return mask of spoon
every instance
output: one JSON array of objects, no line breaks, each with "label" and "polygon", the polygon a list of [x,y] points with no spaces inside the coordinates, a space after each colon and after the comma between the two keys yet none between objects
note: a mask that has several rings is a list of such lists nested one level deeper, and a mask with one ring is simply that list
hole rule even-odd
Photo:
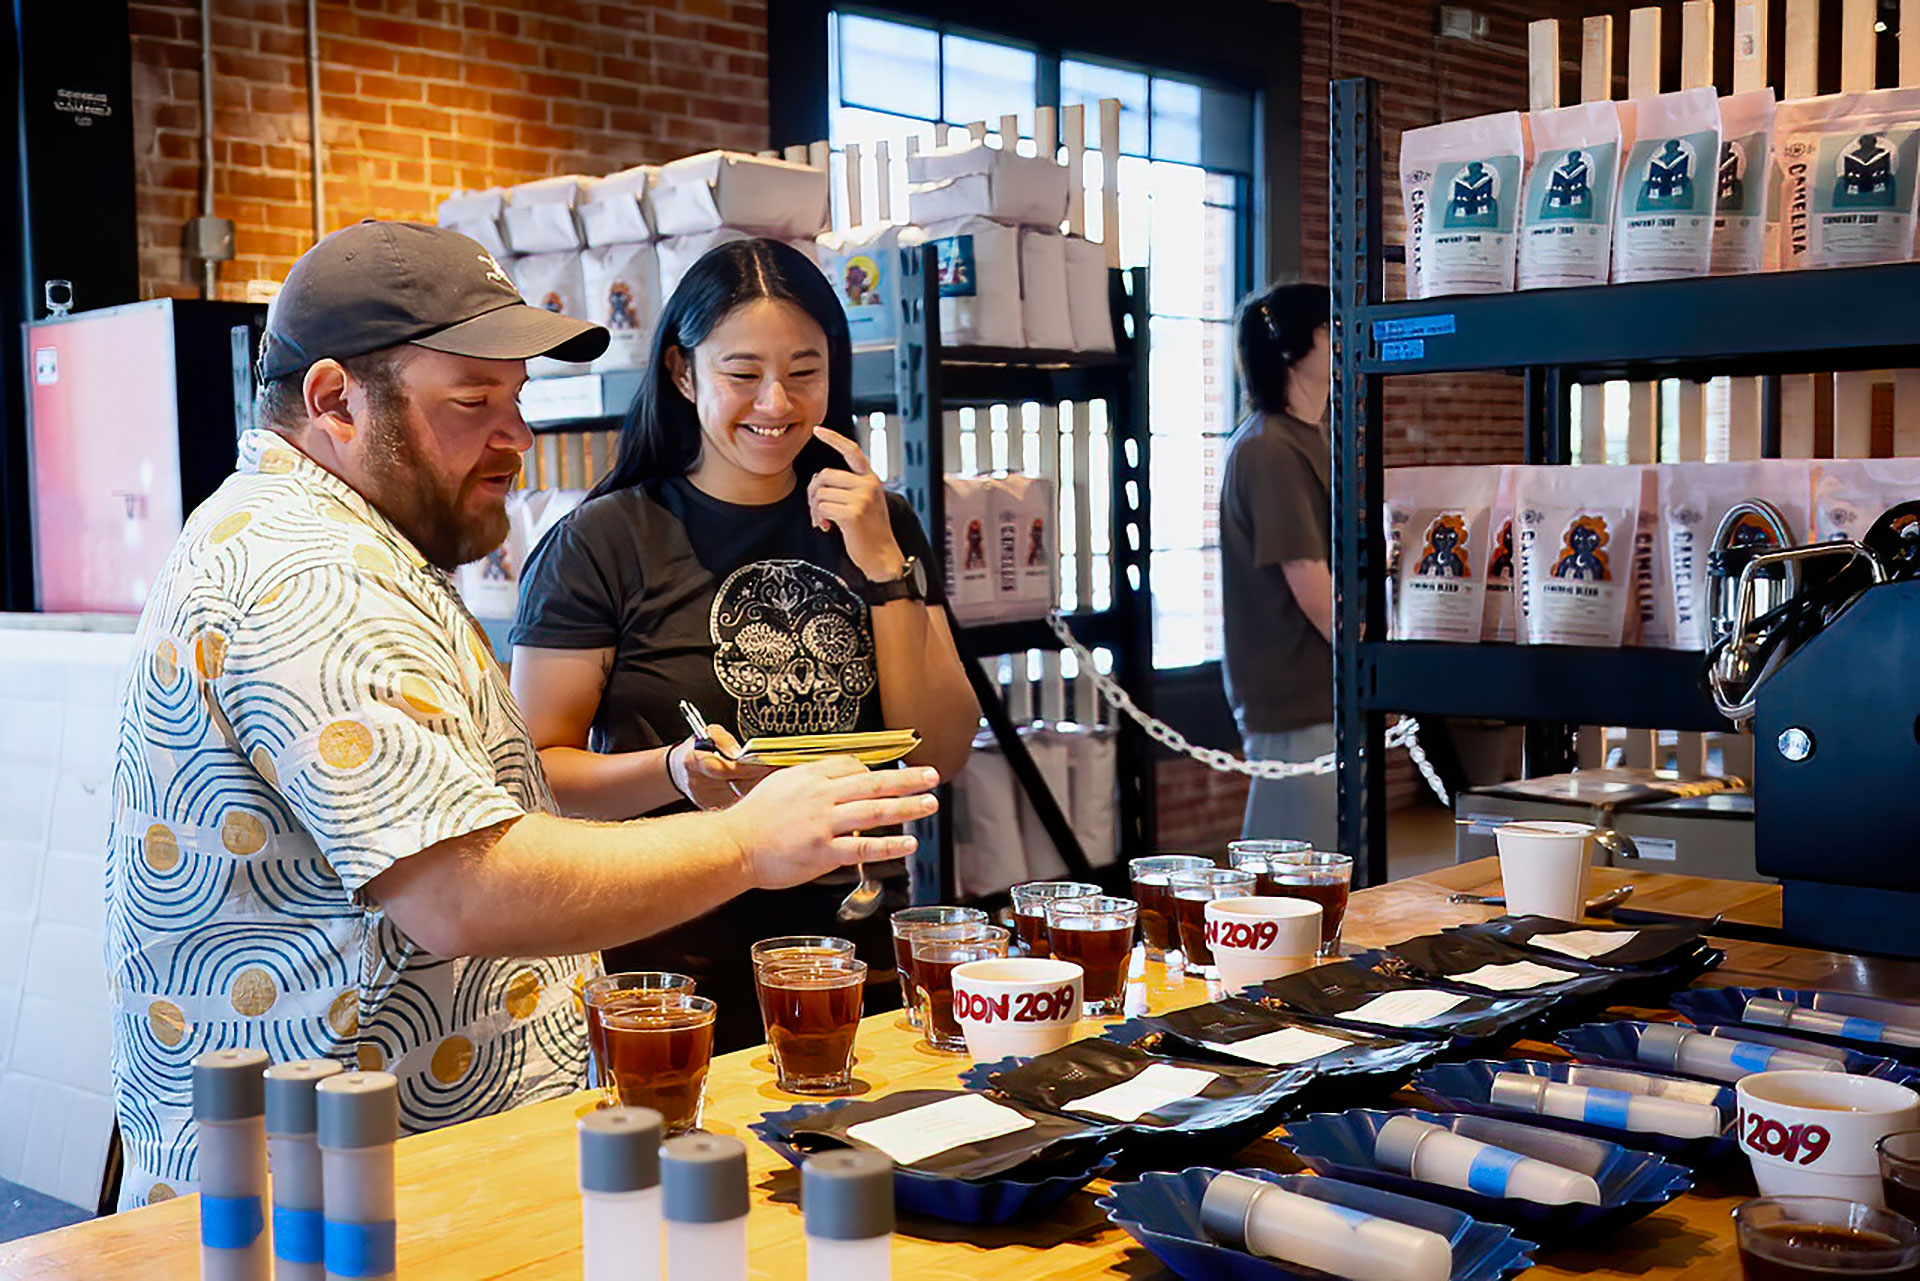
[{"label": "spoon", "polygon": [[882,892],[882,885],[872,878],[863,861],[857,864],[861,879],[843,900],[836,911],[837,919],[844,921],[860,920],[870,916],[877,910]]},{"label": "spoon", "polygon": [[[1635,886],[1629,885],[1620,886],[1587,902],[1584,908],[1585,915],[1605,918],[1631,897]],[[1448,903],[1472,905],[1502,907],[1507,906],[1504,896],[1484,896],[1459,892],[1448,895]]]}]

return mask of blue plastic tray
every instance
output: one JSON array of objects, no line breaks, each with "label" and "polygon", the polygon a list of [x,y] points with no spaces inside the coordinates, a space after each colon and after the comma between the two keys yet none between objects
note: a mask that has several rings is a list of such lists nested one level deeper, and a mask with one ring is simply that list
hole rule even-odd
[{"label": "blue plastic tray", "polygon": [[[1325,1274],[1228,1248],[1208,1240],[1200,1227],[1200,1205],[1209,1182],[1220,1170],[1194,1166],[1178,1173],[1149,1172],[1136,1182],[1117,1184],[1096,1202],[1114,1222],[1179,1276],[1195,1281],[1276,1281],[1305,1276],[1325,1281]],[[1260,1168],[1235,1171],[1296,1193],[1433,1231],[1449,1239],[1453,1248],[1452,1281],[1499,1281],[1530,1266],[1534,1244],[1518,1237],[1506,1226],[1482,1222],[1456,1210],[1373,1188],[1320,1177],[1278,1174]]]},{"label": "blue plastic tray", "polygon": [[[1671,1201],[1692,1186],[1689,1172],[1655,1155],[1603,1140],[1577,1139],[1539,1127],[1486,1117],[1405,1110],[1394,1112],[1357,1109],[1342,1113],[1316,1114],[1290,1125],[1278,1140],[1318,1174],[1333,1176],[1448,1205],[1479,1218],[1511,1224],[1544,1243],[1564,1241],[1581,1234],[1614,1231]],[[1379,1127],[1395,1115],[1411,1115],[1477,1139],[1529,1155],[1548,1156],[1553,1146],[1573,1142],[1595,1145],[1600,1158],[1589,1172],[1600,1188],[1602,1205],[1546,1205],[1518,1198],[1494,1198],[1420,1181],[1379,1167],[1373,1156]]]},{"label": "blue plastic tray", "polygon": [[[1102,1157],[1086,1169],[1034,1182],[1003,1179],[974,1181],[933,1175],[896,1167],[893,1178],[896,1207],[901,1211],[951,1222],[973,1225],[994,1225],[1046,1209],[1085,1187],[1112,1167],[1112,1157]],[[819,1104],[803,1104],[781,1111],[768,1113],[748,1127],[761,1141],[797,1169],[807,1156],[785,1139],[786,1127],[810,1116],[846,1106],[854,1100],[839,1099]]]},{"label": "blue plastic tray", "polygon": [[[1476,1061],[1434,1065],[1416,1074],[1413,1087],[1442,1109],[1516,1120],[1653,1151],[1688,1165],[1696,1165],[1728,1155],[1737,1149],[1737,1100],[1732,1086],[1719,1087],[1711,1100],[1724,1118],[1721,1136],[1711,1139],[1681,1139],[1666,1135],[1625,1130],[1500,1107],[1489,1102],[1493,1079],[1501,1073],[1524,1073],[1566,1083],[1578,1065],[1534,1060]],[[1669,1076],[1695,1090],[1712,1084]]]},{"label": "blue plastic tray", "polygon": [[[1642,1070],[1648,1067],[1636,1058],[1640,1031],[1649,1025],[1645,1022],[1622,1021],[1586,1024],[1561,1032],[1555,1042],[1576,1059]],[[1740,1027],[1736,1039],[1788,1048],[1834,1049],[1843,1054],[1845,1068],[1849,1073],[1872,1076],[1907,1086],[1920,1082],[1920,1069],[1838,1046],[1823,1045],[1800,1038],[1785,1036],[1767,1030]],[[1731,1035],[1736,1029],[1729,1027],[1721,1030]]]},{"label": "blue plastic tray", "polygon": [[[1811,1010],[1817,991],[1809,989],[1736,987],[1728,988],[1691,988],[1671,996],[1671,1006],[1698,1026],[1737,1028],[1742,1032],[1775,1030],[1741,1022],[1747,1000],[1758,997],[1786,1001]],[[1776,1029],[1781,1033],[1840,1048],[1853,1048],[1871,1056],[1886,1057],[1908,1065],[1920,1064],[1920,1048],[1891,1045],[1865,1038],[1832,1036],[1793,1029]]]}]

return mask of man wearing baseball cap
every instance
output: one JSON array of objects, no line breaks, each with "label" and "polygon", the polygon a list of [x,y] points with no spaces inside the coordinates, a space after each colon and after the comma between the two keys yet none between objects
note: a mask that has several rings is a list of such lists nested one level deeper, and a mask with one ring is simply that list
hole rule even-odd
[{"label": "man wearing baseball cap", "polygon": [[197,1185],[189,1064],[206,1049],[259,1045],[277,1061],[320,1056],[398,1076],[403,1126],[417,1131],[565,1093],[583,1084],[586,1051],[574,983],[602,947],[693,919],[746,889],[792,886],[859,859],[901,858],[913,841],[853,835],[931,813],[932,770],[869,773],[850,759],[777,772],[727,811],[603,825],[558,817],[500,667],[452,588],[447,572],[498,547],[508,530],[505,503],[532,437],[516,405],[529,357],[590,360],[608,345],[605,329],[525,305],[501,267],[473,239],[429,225],[368,221],[327,236],[296,263],[270,310],[261,355],[260,428],[242,435],[237,470],[191,517],[147,600],[124,693],[107,882],[117,1112],[126,1154],[122,1207],[167,1198]]}]

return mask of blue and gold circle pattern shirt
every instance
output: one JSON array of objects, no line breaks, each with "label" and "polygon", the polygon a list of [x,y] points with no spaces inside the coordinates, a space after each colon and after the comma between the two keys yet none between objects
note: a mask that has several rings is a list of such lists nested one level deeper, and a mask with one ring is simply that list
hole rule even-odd
[{"label": "blue and gold circle pattern shirt", "polygon": [[237,471],[192,515],[145,604],[123,693],[107,876],[107,966],[113,1006],[116,1109],[125,1151],[122,1209],[196,1189],[190,1061],[208,1049],[262,1047],[275,1062],[322,1057],[399,1076],[403,1128],[413,1133],[579,1089],[587,1055],[572,983],[596,958],[442,958],[413,944],[361,892],[392,863],[449,839],[553,806],[537,758],[498,663],[446,577],[358,493],[275,433],[244,434]]}]

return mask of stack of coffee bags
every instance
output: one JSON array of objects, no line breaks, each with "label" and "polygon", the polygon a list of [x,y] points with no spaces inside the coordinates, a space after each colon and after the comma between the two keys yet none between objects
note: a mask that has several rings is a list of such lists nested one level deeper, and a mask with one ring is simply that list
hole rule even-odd
[{"label": "stack of coffee bags", "polygon": [[[593,179],[577,174],[524,183],[509,190],[503,216],[508,245],[517,257],[509,272],[524,298],[532,305],[580,319],[589,318],[581,252],[585,243],[576,211]],[[529,362],[528,373],[535,377],[586,372],[586,367],[541,357]]]},{"label": "stack of coffee bags", "polygon": [[[971,142],[907,157],[910,217],[937,248],[942,335],[948,345],[1073,349],[1077,332],[1068,299],[1069,249],[1058,231],[1067,213],[1068,172],[1055,162]],[[1096,326],[1087,321],[1089,341],[1097,340]],[[1104,299],[1104,265],[1099,275]]]},{"label": "stack of coffee bags", "polygon": [[612,338],[606,352],[592,366],[597,370],[642,367],[646,362],[653,330],[662,301],[658,257],[649,206],[650,189],[658,168],[638,165],[590,182],[577,212],[587,248],[582,255],[583,291],[588,308],[588,319],[607,328]]},{"label": "stack of coffee bags", "polygon": [[654,175],[651,202],[654,228],[660,238],[657,248],[662,299],[670,299],[684,272],[710,250],[729,241],[758,237],[786,240],[810,258],[817,258],[814,239],[829,223],[828,173],[805,164],[722,151],[712,151],[670,162]]},{"label": "stack of coffee bags", "polygon": [[503,219],[507,201],[507,193],[504,188],[495,187],[475,192],[457,191],[437,207],[437,225],[466,235],[477,241],[506,270],[511,272],[513,257],[506,239]]}]

